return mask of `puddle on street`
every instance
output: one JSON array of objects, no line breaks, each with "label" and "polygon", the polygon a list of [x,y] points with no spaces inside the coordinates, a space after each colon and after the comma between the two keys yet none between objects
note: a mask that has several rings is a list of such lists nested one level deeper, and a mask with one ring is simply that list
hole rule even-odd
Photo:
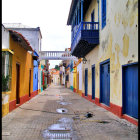
[{"label": "puddle on street", "polygon": [[73,120],[70,118],[61,118],[60,121],[59,119],[57,124],[52,124],[52,125],[47,128],[49,129],[44,130],[42,133],[44,139],[46,140],[50,140],[54,139],[57,140],[64,139],[62,140],[66,139],[64,140],[70,140],[74,138],[75,139],[74,137],[76,136],[73,131],[72,126]]},{"label": "puddle on street", "polygon": [[63,102],[59,102],[60,105],[66,105],[71,104],[73,103]]},{"label": "puddle on street", "polygon": [[67,113],[68,111],[68,110],[64,108],[61,108],[56,110],[58,113]]},{"label": "puddle on street", "polygon": [[10,136],[12,134],[9,132],[2,132],[2,136]]}]

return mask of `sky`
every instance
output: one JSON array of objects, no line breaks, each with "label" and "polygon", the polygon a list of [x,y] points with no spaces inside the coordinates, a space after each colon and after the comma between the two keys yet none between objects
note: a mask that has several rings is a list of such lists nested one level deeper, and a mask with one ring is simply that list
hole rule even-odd
[{"label": "sky", "polygon": [[[66,47],[67,48],[70,48],[71,40],[71,30],[70,26],[67,25],[67,21],[71,3],[72,0],[2,0],[2,23],[21,23],[28,26],[36,28],[36,27],[40,27],[42,35],[42,51],[64,51]],[[50,60],[50,68],[53,68],[55,65],[60,63],[60,60]]]}]

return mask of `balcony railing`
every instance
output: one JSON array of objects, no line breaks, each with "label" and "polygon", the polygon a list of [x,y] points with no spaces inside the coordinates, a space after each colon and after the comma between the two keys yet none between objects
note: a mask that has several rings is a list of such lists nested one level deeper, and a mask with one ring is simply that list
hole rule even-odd
[{"label": "balcony railing", "polygon": [[84,40],[88,42],[88,43],[97,44],[99,43],[99,22],[82,22],[78,25],[77,25],[73,28],[72,35],[72,42],[71,47],[71,51],[72,53],[80,40]]},{"label": "balcony railing", "polygon": [[78,61],[78,59],[74,56],[71,55],[71,51],[40,51],[39,54],[39,60],[73,60]]}]

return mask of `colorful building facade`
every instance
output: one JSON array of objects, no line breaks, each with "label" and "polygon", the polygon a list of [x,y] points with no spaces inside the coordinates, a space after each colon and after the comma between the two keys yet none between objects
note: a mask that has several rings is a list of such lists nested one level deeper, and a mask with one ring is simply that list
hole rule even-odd
[{"label": "colorful building facade", "polygon": [[[4,23],[4,25],[7,29],[11,29],[20,33],[26,38],[32,47],[34,51],[33,55],[34,63],[33,78],[33,92],[31,93],[33,97],[34,96],[37,95],[39,93],[40,89],[39,89],[40,87],[38,85],[38,75],[41,75],[39,74],[38,73],[38,61],[40,60],[36,60],[39,58],[39,51],[41,51],[41,43],[42,35],[39,27],[35,28],[29,27],[20,23]],[[39,82],[41,82],[40,80]]]},{"label": "colorful building facade", "polygon": [[115,1],[103,0],[91,0],[87,1],[83,0],[77,0],[79,1],[72,0],[71,6],[68,19],[67,24],[72,26],[72,41],[71,50],[72,54],[84,60],[86,60],[85,65],[82,61],[82,96],[92,102],[110,111],[119,117],[127,120],[136,125],[138,125],[138,74],[138,0],[131,1],[127,0],[122,1],[120,0],[115,3]]},{"label": "colorful building facade", "polygon": [[73,63],[74,63],[72,59],[70,62],[70,81],[69,79],[70,83],[70,88],[73,92],[73,65],[74,67]]},{"label": "colorful building facade", "polygon": [[59,64],[60,70],[60,83],[61,85],[65,85],[65,66],[64,68],[63,64],[66,64],[62,62]]},{"label": "colorful building facade", "polygon": [[12,57],[14,53],[10,48],[10,34],[8,30],[2,25],[2,116],[4,116],[9,113],[9,99],[11,94],[11,90],[12,74]]},{"label": "colorful building facade", "polygon": [[[6,109],[6,114],[4,113],[3,112],[3,116],[5,115],[9,112],[16,108],[27,101],[31,98],[32,98],[31,93],[32,91],[33,93],[33,59],[32,54],[31,54],[27,51],[33,51],[33,50],[29,43],[24,37],[23,35],[15,31],[11,30],[6,30],[9,31],[9,49],[13,52],[11,64],[11,78],[10,76],[11,86],[9,93],[8,91],[9,99],[8,98],[9,105],[9,109]],[[5,58],[2,59],[5,60]],[[3,110],[4,111],[5,113],[5,110]]]},{"label": "colorful building facade", "polygon": [[60,85],[60,79],[59,75],[60,71],[55,69],[51,69],[50,71],[52,79],[51,77],[52,81],[52,83],[55,85]]},{"label": "colorful building facade", "polygon": [[33,54],[34,57],[32,58],[34,59],[33,62],[33,68],[34,66],[33,71],[33,93],[31,94],[37,95],[39,91],[38,84],[38,66],[39,68],[38,63],[38,59],[39,55],[35,52],[37,51],[34,51]]}]

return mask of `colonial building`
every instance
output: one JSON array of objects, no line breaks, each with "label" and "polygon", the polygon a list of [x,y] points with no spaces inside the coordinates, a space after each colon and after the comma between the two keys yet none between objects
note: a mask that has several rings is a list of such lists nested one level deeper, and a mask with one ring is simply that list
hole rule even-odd
[{"label": "colonial building", "polygon": [[73,68],[74,64],[72,63],[74,63],[72,59],[70,62],[70,81],[69,79],[70,83],[70,88],[73,92]]},{"label": "colonial building", "polygon": [[5,96],[3,96],[3,116],[14,109],[27,101],[34,96],[31,95],[32,91],[33,93],[33,57],[32,53],[27,52],[29,51],[33,52],[33,50],[30,44],[26,38],[20,33],[16,31],[10,29],[10,30],[5,29],[3,25],[2,31],[3,29],[2,36],[3,40],[2,41],[3,46],[2,55],[2,62],[3,82],[2,80],[3,86],[2,84],[3,90],[3,94],[7,95]]},{"label": "colonial building", "polygon": [[[70,79],[71,81],[70,72],[70,61],[72,60],[64,60],[62,61],[64,68],[65,66],[65,87],[70,88]],[[68,51],[69,53],[70,49],[71,48],[65,48],[66,53]],[[69,54],[68,53],[68,55],[69,55]],[[73,80],[73,77],[72,78]]]},{"label": "colonial building", "polygon": [[11,88],[12,76],[12,56],[14,53],[10,48],[10,34],[8,30],[2,25],[2,116],[5,116],[8,112],[9,114],[9,100],[11,92]]},{"label": "colonial building", "polygon": [[65,85],[65,66],[66,66],[64,62],[63,64],[63,60],[59,65],[60,69],[60,83],[61,85]]},{"label": "colonial building", "polygon": [[33,56],[34,62],[33,60],[34,65],[33,76],[33,89],[32,96],[34,96],[38,94],[39,91],[40,93],[41,87],[39,86],[41,81],[37,79],[40,79],[40,71],[38,69],[39,65],[38,67],[39,59],[38,61],[39,55],[39,51],[41,51],[41,41],[42,37],[41,32],[39,27],[35,28],[32,28],[28,26],[24,25],[20,23],[4,23],[4,25],[7,29],[11,29],[20,33],[27,39],[28,39],[28,40],[32,47],[34,51]]},{"label": "colonial building", "polygon": [[68,18],[67,25],[71,25],[71,51],[72,55],[76,56],[83,59],[82,66],[82,96],[92,102],[110,111],[121,118],[124,118],[136,125],[138,125],[138,60],[138,0],[118,0],[117,2],[114,0],[72,0]]},{"label": "colonial building", "polygon": [[40,77],[41,76],[39,80],[41,81],[40,85],[41,83],[40,87],[41,85],[41,92],[45,89],[47,88],[47,82],[48,80],[47,78],[48,74],[48,70],[47,72],[48,68],[47,70],[48,66],[47,67],[48,63],[48,60],[41,60],[40,63],[40,67],[39,68],[41,73]]},{"label": "colonial building", "polygon": [[55,85],[60,85],[60,79],[59,75],[60,71],[53,68],[54,69],[50,69],[51,78],[51,82]]}]

